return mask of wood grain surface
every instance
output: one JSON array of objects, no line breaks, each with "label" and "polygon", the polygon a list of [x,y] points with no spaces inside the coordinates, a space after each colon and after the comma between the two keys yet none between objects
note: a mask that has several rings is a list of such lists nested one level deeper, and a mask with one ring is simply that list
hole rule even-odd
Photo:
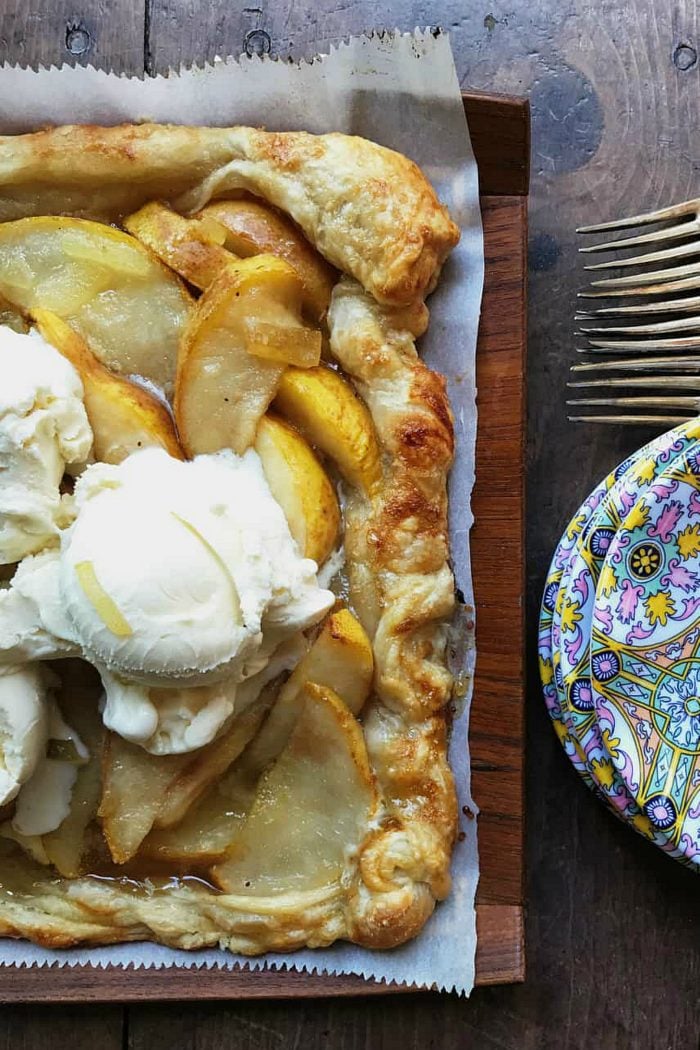
[{"label": "wood grain surface", "polygon": [[[123,1028],[124,1044],[137,1050],[253,1048],[271,1050],[304,1046],[304,1050],[424,1050],[697,1050],[700,1038],[700,883],[613,820],[576,778],[554,738],[541,702],[534,658],[536,611],[548,560],[566,520],[593,485],[607,470],[650,436],[645,430],[592,430],[566,423],[563,404],[567,369],[572,360],[575,295],[584,282],[573,233],[575,226],[700,195],[700,165],[696,128],[700,80],[698,15],[695,0],[490,0],[482,4],[453,0],[252,0],[244,5],[225,0],[149,0],[145,45],[130,52],[129,27],[144,8],[137,0],[116,0],[99,4],[85,0],[69,12],[102,10],[107,31],[95,33],[102,60],[131,73],[248,49],[301,58],[348,33],[382,25],[408,27],[439,23],[449,28],[462,87],[529,96],[532,107],[532,181],[530,203],[528,530],[529,709],[528,720],[528,976],[525,985],[477,990],[470,1001],[419,995],[312,1002],[159,1005],[132,1007]],[[0,1014],[0,1046],[44,1047],[48,1032],[69,1033],[76,1050],[112,1044],[122,1031],[116,1009],[4,1007]],[[65,25],[55,15],[66,8],[54,0],[1,0],[0,5],[0,59],[14,61],[69,61]]]}]

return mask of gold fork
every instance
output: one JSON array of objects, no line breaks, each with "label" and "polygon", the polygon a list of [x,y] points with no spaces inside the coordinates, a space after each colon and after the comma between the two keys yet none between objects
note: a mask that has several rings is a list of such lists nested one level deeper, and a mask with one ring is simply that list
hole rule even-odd
[{"label": "gold fork", "polygon": [[[579,353],[601,355],[622,354],[627,356],[574,365],[569,388],[619,389],[615,396],[575,398],[566,402],[571,406],[624,409],[624,413],[569,416],[572,421],[611,423],[674,425],[700,413],[700,294],[688,294],[700,289],[700,198],[666,208],[612,222],[583,227],[576,231],[582,235],[661,224],[661,228],[580,248],[582,253],[626,250],[648,244],[653,250],[585,266],[586,271],[603,271],[615,268],[642,267],[641,272],[593,280],[589,290],[578,294],[581,299],[612,299],[611,305],[578,310],[575,319],[580,322],[580,334],[588,344],[579,348]],[[627,390],[640,390],[639,395],[629,396]],[[666,242],[678,242],[669,247],[660,247]],[[620,299],[633,299],[632,303],[621,303]],[[679,350],[692,352],[678,356]],[[673,414],[656,414],[663,410]]]}]

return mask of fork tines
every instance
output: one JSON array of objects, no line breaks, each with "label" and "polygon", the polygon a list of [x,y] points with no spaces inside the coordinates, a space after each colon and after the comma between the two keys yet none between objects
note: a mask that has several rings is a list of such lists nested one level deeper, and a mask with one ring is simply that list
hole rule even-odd
[{"label": "fork tines", "polygon": [[[580,300],[613,300],[604,306],[582,304],[574,319],[580,323],[579,334],[585,344],[579,348],[579,353],[601,355],[595,363],[573,365],[571,388],[595,388],[595,393],[611,391],[609,396],[575,398],[566,404],[593,410],[612,408],[621,412],[568,416],[573,420],[591,422],[673,425],[700,414],[700,198],[669,207],[616,221],[578,228],[581,234],[605,233],[655,225],[660,228],[580,247],[582,253],[615,252],[647,246],[652,249],[636,254],[627,254],[584,267],[589,271],[636,267],[636,272],[593,280],[589,289],[579,294]],[[627,396],[629,390],[639,390],[639,394]]]}]

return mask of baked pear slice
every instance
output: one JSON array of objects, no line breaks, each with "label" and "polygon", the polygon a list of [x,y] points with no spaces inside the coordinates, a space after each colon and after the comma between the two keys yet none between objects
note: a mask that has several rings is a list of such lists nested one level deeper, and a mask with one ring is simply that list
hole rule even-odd
[{"label": "baked pear slice", "polygon": [[88,220],[55,216],[36,216],[0,224],[0,296],[23,311],[45,308],[65,319],[85,340],[101,363],[122,375],[138,375],[153,381],[168,394],[172,393],[179,340],[194,302],[178,277],[132,236],[110,226]]},{"label": "baked pear slice", "polygon": [[293,332],[306,330],[300,316],[301,284],[295,270],[287,263],[270,255],[260,255],[234,263],[218,276],[199,300],[183,337],[178,362],[174,408],[180,438],[189,456],[229,448],[240,454],[253,444],[258,425],[278,387],[286,364],[250,353],[251,327],[256,322]]},{"label": "baked pear slice", "polygon": [[331,688],[353,714],[359,713],[371,692],[374,670],[374,662],[372,645],[362,626],[349,610],[341,608],[331,613],[324,622],[318,635],[281,690],[275,703],[260,730],[241,757],[240,764],[254,780],[279,756],[293,731],[304,702],[306,686],[311,683]]},{"label": "baked pear slice", "polygon": [[305,700],[305,687],[310,681],[327,686],[335,685],[338,694],[347,707],[357,714],[370,693],[373,675],[373,657],[371,644],[358,621],[347,609],[339,609],[328,617],[314,643],[281,690],[277,699],[260,729],[237,760],[187,811],[183,819],[173,826],[163,827],[162,819],[145,840],[139,853],[154,859],[200,864],[209,863],[223,858],[240,833],[252,805],[260,775],[277,759],[289,740]]},{"label": "baked pear slice", "polygon": [[330,479],[306,440],[291,426],[268,412],[258,423],[254,447],[260,458],[265,476],[273,496],[284,512],[292,535],[303,555],[314,560],[319,566],[323,564],[335,546],[340,523],[340,511],[337,497]]},{"label": "baked pear slice", "polygon": [[329,367],[322,365],[316,368],[302,369],[294,367],[288,368],[280,379],[274,403],[275,410],[302,432],[309,442],[334,461],[342,476],[349,482],[367,494],[371,494],[381,477],[380,451],[370,413],[346,379]]},{"label": "baked pear slice", "polygon": [[154,201],[147,204],[122,221],[124,228],[158,256],[168,266],[200,290],[204,290],[236,257],[223,246],[227,235],[226,229],[213,219],[188,219],[161,202]]},{"label": "baked pear slice", "polygon": [[303,368],[317,367],[321,359],[323,339],[320,329],[290,326],[252,316],[245,319],[246,346],[249,353],[270,361],[293,365]]},{"label": "baked pear slice", "polygon": [[94,355],[82,337],[65,321],[56,314],[44,309],[35,309],[33,316],[41,335],[72,363],[79,374],[83,384],[85,407],[93,433],[93,447],[95,458],[102,462],[116,464],[138,449],[149,447],[159,447],[175,458],[183,459],[184,455],[178,440],[173,418],[166,404],[142,386],[109,370]]},{"label": "baked pear slice", "polygon": [[154,828],[143,842],[139,855],[157,860],[192,865],[210,864],[223,859],[245,823],[255,795],[255,781],[236,763],[195,802],[177,825],[165,828]]},{"label": "baked pear slice", "polygon": [[102,769],[102,796],[99,811],[105,838],[115,863],[125,863],[135,855],[146,836],[154,826],[167,827],[183,818],[187,810],[236,759],[256,732],[267,710],[265,704],[259,701],[234,718],[222,734],[209,744],[194,752],[166,755],[154,755],[113,733],[108,734],[103,754]]},{"label": "baked pear slice", "polygon": [[122,864],[131,859],[152,827],[171,784],[183,769],[189,756],[183,754],[155,756],[114,733],[109,733],[106,738],[102,758],[102,794],[98,814],[101,820],[103,833],[114,863]]},{"label": "baked pear slice", "polygon": [[359,714],[371,692],[374,673],[374,659],[371,641],[357,618],[346,608],[340,608],[329,614],[308,653],[301,663],[303,675],[307,681],[332,688],[354,715]]},{"label": "baked pear slice", "polygon": [[[214,218],[204,216],[199,219],[186,218],[160,202],[151,202],[123,221],[125,227],[164,262],[197,288],[204,290],[238,258],[223,246],[227,232]],[[248,353],[270,360],[306,367],[318,365],[321,354],[322,336],[318,329],[281,325],[252,315],[245,320]]]},{"label": "baked pear slice", "polygon": [[234,718],[225,731],[208,745],[189,756],[190,761],[173,780],[160,806],[155,822],[156,827],[169,828],[181,821],[192,805],[202,796],[204,792],[224,774],[238,758],[258,731],[268,711],[274,695],[274,685],[267,686],[253,703]]},{"label": "baked pear slice", "polygon": [[339,882],[378,808],[378,798],[361,728],[342,700],[329,688],[309,683],[305,688],[304,705],[287,744],[278,759],[261,779],[247,820],[232,845],[227,858],[210,870],[215,884],[228,893],[267,897],[310,890]]},{"label": "baked pear slice", "polygon": [[328,309],[332,289],[337,279],[337,273],[308,241],[300,229],[287,217],[282,215],[263,202],[248,198],[214,201],[199,212],[198,217],[215,221],[226,230],[225,246],[241,258],[268,252],[285,260],[293,266],[302,281],[305,312],[316,321],[322,320]]}]

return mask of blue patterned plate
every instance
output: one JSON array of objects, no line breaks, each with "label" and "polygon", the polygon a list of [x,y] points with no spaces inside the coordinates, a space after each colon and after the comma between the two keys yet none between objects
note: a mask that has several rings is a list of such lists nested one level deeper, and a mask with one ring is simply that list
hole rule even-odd
[{"label": "blue patterned plate", "polygon": [[629,513],[610,546],[598,578],[591,639],[591,678],[594,706],[603,745],[627,789],[651,823],[686,860],[700,864],[700,457],[693,446],[655,479]]}]

